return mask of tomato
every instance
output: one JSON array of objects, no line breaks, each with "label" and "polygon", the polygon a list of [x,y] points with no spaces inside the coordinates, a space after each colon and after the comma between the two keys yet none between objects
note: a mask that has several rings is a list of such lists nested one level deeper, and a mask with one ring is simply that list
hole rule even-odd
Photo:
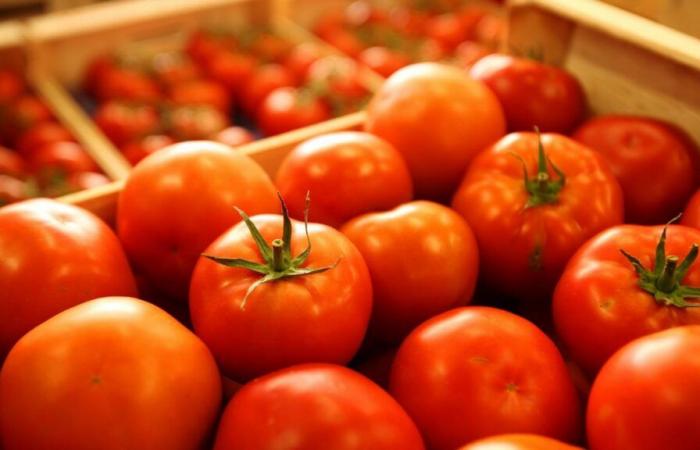
[{"label": "tomato", "polygon": [[322,37],[328,44],[334,47],[342,53],[354,58],[358,56],[362,50],[366,47],[358,37],[349,30],[345,29],[336,29],[325,33]]},{"label": "tomato", "polygon": [[232,206],[243,208],[253,214],[277,211],[274,186],[264,170],[247,156],[232,151],[226,146],[210,142],[187,142],[174,145],[150,155],[133,169],[119,197],[117,212],[117,230],[125,249],[136,269],[147,277],[159,290],[181,299],[186,298],[191,274],[200,253],[218,236],[240,220]]},{"label": "tomato", "polygon": [[176,142],[173,139],[166,135],[159,135],[150,135],[138,140],[128,143],[121,148],[122,153],[131,165],[136,165],[147,156]]},{"label": "tomato", "polygon": [[149,103],[158,101],[162,95],[159,87],[155,81],[146,74],[130,68],[114,67],[102,73],[102,77],[96,86],[98,100],[103,101],[117,100],[126,101],[145,102]]},{"label": "tomato", "polygon": [[501,435],[492,437],[477,441],[462,447],[458,450],[583,450],[583,449],[543,436],[523,434],[512,434],[508,435]]},{"label": "tomato", "polygon": [[298,83],[303,82],[306,78],[310,66],[325,54],[318,44],[309,42],[305,42],[293,47],[282,63],[295,77]]},{"label": "tomato", "polygon": [[184,141],[191,140],[201,140],[206,139],[213,134],[222,130],[228,126],[230,122],[228,116],[223,113],[219,110],[213,107],[205,105],[179,106],[173,108],[166,112],[164,119],[164,125],[169,134],[173,136],[176,140]]},{"label": "tomato", "polygon": [[387,140],[401,152],[410,167],[417,198],[445,199],[453,193],[473,156],[502,136],[505,130],[503,114],[496,98],[485,86],[472,80],[462,70],[433,63],[419,63],[399,70],[382,85],[369,104],[365,129]]},{"label": "tomato", "polygon": [[127,103],[119,101],[110,101],[100,105],[97,110],[94,117],[95,122],[102,131],[115,145],[120,146],[126,143],[158,132],[160,125],[160,118],[155,107],[150,105]]},{"label": "tomato", "polygon": [[700,168],[693,165],[693,154],[697,150],[688,145],[689,140],[681,138],[678,130],[671,125],[655,119],[641,117],[608,115],[596,117],[586,122],[574,133],[573,138],[603,155],[623,188],[626,221],[631,223],[654,224],[665,223],[682,210],[696,186],[695,174]]},{"label": "tomato", "polygon": [[577,79],[567,72],[559,68],[532,60],[499,54],[492,54],[484,57],[474,64],[469,72],[472,77],[483,82],[491,88],[502,104],[505,114],[509,131],[532,131],[536,125],[542,132],[553,132],[568,133],[582,120],[586,107],[584,93]]},{"label": "tomato", "polygon": [[163,86],[170,88],[177,85],[182,85],[199,80],[202,76],[200,67],[185,54],[177,52],[163,52],[154,55],[150,63],[150,67],[153,77]]},{"label": "tomato", "polygon": [[364,64],[372,70],[384,77],[388,77],[401,68],[410,64],[412,60],[406,55],[382,46],[374,46],[363,50],[358,56],[358,61]]},{"label": "tomato", "polygon": [[4,293],[0,299],[0,355],[4,355],[19,337],[40,323],[59,312],[77,304],[97,297],[109,295],[136,295],[136,286],[124,253],[116,237],[106,224],[87,211],[77,207],[43,199],[36,199],[4,207],[0,211],[0,290]]},{"label": "tomato", "polygon": [[292,218],[303,219],[306,203],[306,196],[309,191],[314,204],[309,213],[310,220],[326,224],[337,228],[349,219],[368,212],[387,210],[412,199],[412,185],[409,172],[399,153],[387,142],[371,134],[360,132],[336,132],[313,138],[297,146],[283,160],[277,172],[275,183],[286,202]]},{"label": "tomato", "polygon": [[25,90],[25,84],[21,76],[17,73],[8,69],[0,69],[0,104],[7,104],[14,99],[22,94]]},{"label": "tomato", "polygon": [[[140,449],[165,450],[192,450],[202,445],[216,421],[221,398],[221,383],[215,362],[206,346],[190,331],[158,307],[140,300],[124,297],[108,297],[93,300],[71,308],[41,324],[22,337],[9,354],[0,374],[0,397],[3,407],[0,411],[0,422],[4,450],[94,450]],[[43,424],[37,428],[37,416],[42,418]]]},{"label": "tomato", "polygon": [[[22,180],[9,175],[0,174],[0,207],[29,198],[31,193],[26,183]],[[3,354],[0,350],[0,356]]]},{"label": "tomato", "polygon": [[48,143],[62,141],[75,141],[71,133],[63,126],[55,122],[44,122],[38,124],[22,133],[18,138],[15,146],[22,157],[30,157],[33,152],[38,148]]},{"label": "tomato", "polygon": [[205,67],[220,54],[234,50],[238,47],[236,41],[233,36],[201,30],[198,30],[191,34],[186,46],[186,52],[192,59]]},{"label": "tomato", "polygon": [[248,48],[248,50],[262,61],[269,62],[281,62],[291,49],[293,45],[285,39],[270,32],[261,32],[253,39]]},{"label": "tomato", "polygon": [[253,76],[246,81],[240,95],[242,108],[251,116],[255,116],[261,104],[268,95],[277,88],[286,87],[292,87],[297,85],[297,81],[292,73],[282,65],[274,64],[267,64],[257,68]]},{"label": "tomato", "polygon": [[114,54],[102,54],[90,60],[84,72],[82,84],[83,89],[89,93],[96,96],[98,92],[99,86],[107,73],[113,70],[117,70],[119,65]]},{"label": "tomato", "polygon": [[[522,300],[537,300],[536,305],[548,299],[568,259],[585,241],[604,229],[622,222],[623,211],[621,190],[613,175],[600,155],[568,138],[555,134],[543,134],[540,141],[536,133],[514,133],[506,136],[475,158],[454,197],[452,205],[470,224],[477,238],[481,256],[481,272],[483,280],[492,288]],[[523,177],[524,170],[527,174],[527,181]]]},{"label": "tomato", "polygon": [[227,115],[230,112],[232,104],[230,95],[225,87],[218,82],[206,80],[192,80],[172,85],[169,97],[171,101],[178,105],[203,105],[212,107]]},{"label": "tomato", "polygon": [[433,202],[417,201],[402,205],[385,212],[362,215],[345,224],[341,230],[359,249],[368,265],[373,284],[374,302],[370,332],[373,337],[383,342],[398,343],[413,329],[422,322],[437,314],[470,301],[476,284],[479,257],[476,240],[468,224],[453,210]]},{"label": "tomato", "polygon": [[464,307],[453,309],[432,318],[415,329],[401,345],[392,368],[390,383],[390,392],[413,418],[426,440],[427,446],[433,450],[451,450],[479,438],[506,433],[533,433],[568,441],[575,441],[579,435],[580,417],[578,397],[563,360],[553,342],[533,324],[518,316],[502,310],[485,307]]},{"label": "tomato", "polygon": [[362,76],[358,64],[354,61],[345,57],[333,55],[319,59],[311,66],[307,75],[307,85],[318,95],[324,98],[332,107],[335,116],[357,111],[361,108],[368,99],[369,93],[363,82]]},{"label": "tomato", "polygon": [[295,364],[310,362],[348,363],[357,351],[366,332],[372,306],[372,287],[366,264],[355,246],[337,230],[321,224],[308,223],[308,235],[303,223],[291,221],[283,209],[283,215],[258,215],[229,229],[207,248],[195,267],[190,288],[190,312],[195,331],[213,352],[223,373],[234,380],[243,381]]},{"label": "tomato", "polygon": [[[685,270],[674,265],[700,243],[700,230],[682,226],[670,225],[666,234],[663,226],[620,225],[607,230],[584,244],[570,260],[558,284],[554,295],[553,310],[557,332],[568,349],[571,357],[590,374],[595,374],[610,356],[626,343],[641,336],[672,327],[691,324],[700,324],[700,311],[694,308],[700,295],[700,263],[695,264],[693,255],[687,260],[691,265]],[[631,261],[639,261],[641,266],[636,266]]]},{"label": "tomato", "polygon": [[424,33],[426,25],[431,16],[425,11],[415,9],[399,5],[392,9],[388,18],[389,22],[393,29],[401,30],[409,36],[425,38]]},{"label": "tomato", "polygon": [[25,173],[25,164],[22,158],[15,152],[7,148],[0,146],[0,175],[7,175],[15,177],[22,177]]},{"label": "tomato", "polygon": [[33,95],[24,95],[17,98],[10,104],[11,118],[14,127],[16,127],[15,135],[22,131],[32,127],[39,123],[51,120],[53,116],[52,112],[42,100]]},{"label": "tomato", "polygon": [[618,351],[605,365],[594,382],[587,411],[587,427],[590,450],[695,450],[700,439],[700,419],[695,415],[700,399],[700,383],[696,374],[700,371],[700,325],[676,328],[657,333],[635,340]]},{"label": "tomato", "polygon": [[238,97],[241,93],[244,85],[249,78],[254,75],[255,70],[258,65],[258,61],[253,57],[243,53],[220,52],[212,56],[207,63],[206,70],[209,76],[215,80],[226,86],[234,97]]},{"label": "tomato", "polygon": [[230,147],[236,147],[255,141],[255,136],[250,131],[245,128],[238,126],[231,126],[220,131],[211,136],[210,139],[224,144]]},{"label": "tomato", "polygon": [[253,450],[293,448],[299,450],[353,450],[357,449],[386,450],[424,450],[422,439],[415,425],[397,403],[386,392],[364,377],[344,367],[325,364],[309,364],[294,367],[267,375],[244,386],[233,398],[227,406],[219,426],[214,450]]},{"label": "tomato", "polygon": [[308,91],[292,87],[282,87],[274,90],[268,95],[259,107],[257,117],[260,128],[265,135],[274,135],[321,122],[330,118],[330,112],[327,105]]},{"label": "tomato", "polygon": [[111,183],[111,180],[102,173],[90,171],[80,172],[70,174],[67,179],[67,183],[72,193],[73,192],[93,188]]},{"label": "tomato", "polygon": [[461,18],[457,15],[452,13],[448,13],[431,17],[426,23],[424,32],[426,37],[432,38],[441,44],[445,48],[450,50],[454,49],[468,37],[468,30]]},{"label": "tomato", "polygon": [[697,228],[700,228],[700,190],[698,190],[691,198],[689,202],[687,203],[685,211],[682,216],[681,220],[681,224]]},{"label": "tomato", "polygon": [[485,46],[476,42],[466,41],[459,45],[454,52],[454,62],[460,67],[469,70],[474,64],[487,55],[495,53],[492,50]]},{"label": "tomato", "polygon": [[485,15],[477,22],[473,31],[473,39],[491,48],[497,49],[505,39],[507,30],[507,22],[503,17],[492,14]]},{"label": "tomato", "polygon": [[73,173],[95,171],[99,170],[95,163],[82,146],[76,143],[72,142],[59,141],[46,144],[40,147],[32,154],[29,163],[33,173],[39,177],[39,183],[49,183],[52,177],[63,177]]}]

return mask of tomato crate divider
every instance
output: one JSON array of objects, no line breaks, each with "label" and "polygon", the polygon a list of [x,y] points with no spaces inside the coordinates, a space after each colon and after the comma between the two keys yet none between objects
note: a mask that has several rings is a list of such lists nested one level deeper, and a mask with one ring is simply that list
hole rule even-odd
[{"label": "tomato crate divider", "polygon": [[[128,2],[100,4],[63,12],[50,14],[27,21],[26,30],[30,63],[29,74],[37,89],[54,108],[91,155],[112,179],[121,180],[128,176],[131,166],[119,151],[100,130],[70,92],[71,88],[78,87],[86,66],[95,56],[121,48],[157,50],[173,50],[179,48],[191,32],[204,26],[227,26],[250,23],[268,24],[274,32],[293,43],[314,41],[315,37],[281,16],[280,0],[132,0]],[[380,83],[372,73],[363,71],[361,81],[372,92]],[[326,44],[322,49],[327,55],[338,54]]]}]

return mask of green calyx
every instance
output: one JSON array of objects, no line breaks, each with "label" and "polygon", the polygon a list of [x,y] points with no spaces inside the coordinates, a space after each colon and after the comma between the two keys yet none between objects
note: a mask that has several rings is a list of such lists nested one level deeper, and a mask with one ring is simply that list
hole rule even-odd
[{"label": "green calyx", "polygon": [[652,295],[661,305],[683,308],[696,307],[700,306],[700,302],[689,302],[688,299],[700,299],[700,287],[683,286],[681,282],[698,256],[698,244],[694,243],[685,258],[679,263],[679,257],[674,255],[666,256],[665,246],[667,227],[665,225],[656,248],[654,270],[652,271],[645,268],[638,259],[621,249],[621,253],[628,259],[633,266],[639,278],[638,284],[640,288]]},{"label": "green calyx", "polygon": [[[523,170],[524,185],[525,189],[528,194],[528,199],[525,207],[530,208],[548,204],[552,204],[558,201],[559,194],[566,182],[566,176],[546,155],[543,146],[539,129],[536,126],[535,131],[537,133],[538,145],[538,169],[537,173],[534,177],[530,177],[527,171],[527,167],[524,161],[520,155],[513,153],[513,156],[519,159],[522,164]],[[552,168],[557,177],[552,177],[549,173],[548,168],[548,162]]]},{"label": "green calyx", "polygon": [[281,203],[283,219],[283,234],[281,238],[275,239],[269,245],[246,213],[236,207],[234,207],[242,218],[255,242],[264,261],[263,263],[237,258],[227,258],[204,254],[203,256],[217,263],[228,267],[243,268],[262,275],[262,277],[250,285],[243,299],[241,306],[243,309],[249,297],[258,286],[278,280],[309,275],[326,271],[332,269],[338,264],[339,260],[331,265],[317,268],[301,267],[309,257],[311,250],[311,243],[308,232],[308,214],[310,202],[309,194],[307,192],[304,219],[304,223],[307,245],[305,249],[298,255],[292,256],[291,249],[292,225],[286,205],[282,197],[278,194]]}]

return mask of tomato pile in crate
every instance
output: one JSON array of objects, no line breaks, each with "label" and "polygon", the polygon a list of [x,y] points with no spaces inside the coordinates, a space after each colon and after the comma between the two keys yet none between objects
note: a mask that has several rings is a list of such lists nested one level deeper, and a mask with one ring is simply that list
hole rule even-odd
[{"label": "tomato pile in crate", "polygon": [[[336,450],[492,450],[506,448],[522,450],[697,450],[700,358],[700,262],[700,168],[697,145],[677,124],[655,118],[586,110],[599,100],[577,46],[602,37],[583,30],[567,49],[578,70],[501,54],[484,56],[470,70],[438,63],[412,64],[398,70],[372,95],[361,122],[337,121],[237,149],[211,139],[173,143],[143,158],[124,181],[108,191],[116,219],[113,229],[78,204],[95,198],[26,201],[0,208],[0,356],[0,440],[3,449]],[[229,36],[196,34],[189,42],[191,68],[204,58],[192,48],[230,48]],[[611,15],[613,22],[636,19],[605,6],[590,17]],[[556,13],[548,0],[533,0],[528,13]],[[96,69],[89,88],[98,95],[107,84]],[[226,90],[245,107],[247,94],[235,84]],[[186,95],[179,89],[168,94],[170,106]],[[583,29],[583,19],[573,18],[567,28]],[[620,39],[610,24],[607,39]],[[279,50],[268,41],[262,48]]]}]

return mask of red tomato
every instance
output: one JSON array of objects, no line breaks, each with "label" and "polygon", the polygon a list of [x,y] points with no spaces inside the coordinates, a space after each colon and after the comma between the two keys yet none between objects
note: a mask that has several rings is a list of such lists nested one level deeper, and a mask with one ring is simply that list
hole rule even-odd
[{"label": "red tomato", "polygon": [[330,118],[330,112],[327,105],[308,91],[292,87],[284,87],[276,89],[270,93],[259,107],[257,116],[259,125],[264,134],[270,136],[321,122]]},{"label": "red tomato", "polygon": [[[24,181],[9,175],[0,174],[0,207],[29,198],[31,193],[27,185]],[[2,355],[2,351],[0,349],[0,356]]]},{"label": "red tomato", "polygon": [[96,164],[81,145],[73,142],[60,141],[46,144],[38,148],[32,155],[29,161],[30,167],[33,173],[39,177],[40,183],[45,182],[49,182],[50,178],[57,176],[63,177],[70,174],[78,172],[86,172],[99,170]]},{"label": "red tomato", "polygon": [[491,14],[485,15],[477,22],[473,31],[473,37],[476,41],[494,49],[498,48],[505,39],[507,28],[507,23],[504,17]]},{"label": "red tomato", "polygon": [[465,25],[460,16],[452,13],[445,14],[434,16],[427,20],[424,32],[426,37],[432,38],[438,42],[446,49],[453,50],[468,37],[468,30]]},{"label": "red tomato", "polygon": [[484,307],[462,307],[446,312],[427,321],[414,330],[402,344],[392,367],[390,391],[415,421],[432,450],[451,450],[476,439],[504,433],[533,433],[573,442],[579,437],[580,415],[578,397],[563,360],[553,342],[533,324],[518,316],[502,310]]},{"label": "red tomato", "polygon": [[472,80],[462,70],[433,63],[422,63],[412,65],[398,71],[383,84],[370,103],[365,129],[387,140],[401,152],[409,166],[418,198],[445,199],[453,193],[473,156],[502,136],[505,130],[503,114],[496,98],[485,86]]},{"label": "red tomato", "polygon": [[460,67],[466,69],[470,69],[479,60],[486,56],[494,53],[492,50],[485,46],[476,42],[466,41],[459,45],[454,52],[455,63]]},{"label": "red tomato", "polygon": [[322,38],[342,53],[351,57],[356,58],[365,47],[366,47],[358,37],[349,30],[345,29],[336,29],[328,32],[323,35]]},{"label": "red tomato", "polygon": [[676,328],[653,334],[634,341],[622,348],[607,362],[594,382],[587,411],[588,442],[591,450],[696,450],[700,440],[700,420],[696,414],[700,398],[700,381],[697,376],[700,371],[700,325]]},{"label": "red tomato", "polygon": [[324,364],[309,364],[297,366],[270,374],[244,386],[233,398],[226,408],[218,430],[214,450],[255,450],[291,448],[302,450],[354,450],[358,449],[375,450],[424,450],[422,439],[415,425],[397,403],[386,392],[364,377],[344,367]]},{"label": "red tomato", "polygon": [[[464,216],[473,229],[478,241],[481,257],[481,271],[484,281],[493,288],[522,300],[539,300],[533,306],[548,298],[568,259],[587,240],[600,231],[622,222],[623,211],[620,187],[600,155],[568,138],[555,134],[541,135],[542,151],[538,151],[540,141],[535,133],[514,133],[506,136],[475,158],[453,200],[452,206]],[[525,182],[523,172],[528,174]]]},{"label": "red tomato", "polygon": [[412,185],[409,172],[399,153],[387,142],[371,134],[360,132],[336,132],[313,138],[297,146],[283,160],[277,172],[275,183],[286,202],[292,218],[303,219],[306,205],[306,196],[309,191],[315,207],[309,211],[310,220],[337,227],[354,217],[369,212],[387,210],[412,199]]},{"label": "red tomato", "polygon": [[241,95],[243,87],[249,78],[254,75],[255,70],[258,65],[258,61],[253,57],[249,55],[241,53],[220,52],[212,56],[207,63],[206,70],[209,76],[215,80],[226,86],[234,97]]},{"label": "red tomato", "polygon": [[171,101],[178,105],[201,105],[210,106],[227,115],[231,110],[232,102],[230,95],[225,87],[218,82],[206,80],[191,80],[180,83],[172,84],[169,97]]},{"label": "red tomato", "polygon": [[374,46],[363,50],[358,56],[358,61],[364,64],[372,70],[384,77],[388,77],[401,68],[410,64],[412,60],[406,55],[382,46]]},{"label": "red tomato", "polygon": [[293,74],[283,66],[278,64],[267,64],[257,68],[253,76],[246,81],[240,95],[241,104],[244,110],[250,115],[255,117],[260,106],[266,97],[277,88],[297,86],[297,82]]},{"label": "red tomato", "polygon": [[476,240],[468,224],[453,210],[432,202],[418,201],[405,204],[386,212],[362,215],[345,224],[341,230],[359,249],[368,265],[373,285],[374,303],[370,328],[371,336],[383,342],[398,343],[419,324],[433,316],[454,307],[464,305],[470,301],[476,284],[479,257]]},{"label": "red tomato", "polygon": [[200,67],[193,61],[184,54],[176,52],[164,52],[155,55],[150,62],[152,74],[161,85],[170,88],[177,85],[182,85],[188,82],[192,82],[200,79],[202,75]]},{"label": "red tomato", "polygon": [[651,118],[609,115],[592,118],[575,131],[573,138],[603,155],[623,188],[626,221],[631,223],[654,224],[665,223],[682,210],[696,186],[696,173],[700,168],[693,165],[693,153],[698,150],[688,145],[689,139],[679,136],[679,131],[671,125]]},{"label": "red tomato", "polygon": [[70,187],[72,191],[78,191],[93,188],[111,183],[111,180],[103,174],[98,172],[83,172],[73,173],[68,176],[67,183]]},{"label": "red tomato", "polygon": [[37,123],[48,121],[52,119],[53,115],[51,111],[43,101],[34,95],[24,95],[17,98],[10,104],[11,118],[12,123],[15,128],[15,136],[22,131],[34,127]]},{"label": "red tomato", "polygon": [[[554,295],[553,310],[557,331],[573,360],[590,374],[595,374],[612,354],[629,341],[670,327],[700,323],[700,311],[694,308],[700,295],[700,263],[694,263],[694,256],[687,260],[691,265],[686,269],[674,268],[678,258],[684,258],[694,246],[700,245],[700,230],[682,226],[670,225],[665,237],[664,226],[649,226],[621,225],[607,230],[584,244],[570,260],[558,284]],[[639,261],[641,265],[636,267],[622,251]]]},{"label": "red tomato", "polygon": [[[211,258],[200,258],[192,276],[189,305],[195,331],[213,352],[224,374],[237,381],[244,381],[295,364],[310,362],[348,363],[358,350],[366,331],[372,306],[372,287],[367,267],[361,255],[352,243],[338,231],[325,225],[313,223],[308,225],[308,236],[303,223],[292,221],[279,215],[255,215],[249,223],[239,223],[215,240],[205,251]],[[249,227],[257,228],[262,245],[258,244]],[[238,264],[243,259],[251,264]],[[304,248],[314,248],[309,254]]]},{"label": "red tomato", "polygon": [[7,175],[19,178],[24,176],[25,172],[25,164],[22,158],[15,152],[7,148],[0,146],[0,175]]},{"label": "red tomato", "polygon": [[43,199],[36,199],[4,207],[0,211],[0,286],[3,294],[0,298],[0,355],[4,355],[19,337],[40,323],[59,312],[77,304],[98,297],[108,295],[136,295],[136,286],[125,256],[116,237],[106,224],[87,211],[77,207]]},{"label": "red tomato", "polygon": [[139,140],[130,142],[121,148],[122,153],[132,166],[137,164],[144,158],[153,153],[174,143],[175,143],[174,139],[166,135],[150,135]]},{"label": "red tomato", "polygon": [[284,61],[283,64],[295,77],[298,83],[303,82],[306,78],[309,68],[313,63],[321,58],[324,54],[323,50],[316,43],[304,42],[294,47],[287,56]]},{"label": "red tomato", "polygon": [[200,64],[206,66],[221,53],[234,50],[238,47],[235,38],[229,35],[210,32],[201,30],[196,30],[190,37],[186,45],[186,51],[189,56]]},{"label": "red tomato", "polygon": [[107,137],[117,146],[121,146],[128,142],[139,139],[150,134],[157,133],[160,126],[160,120],[157,109],[151,105],[141,104],[135,104],[116,101],[109,101],[99,106],[95,114],[94,119],[96,123]]},{"label": "red tomato", "polygon": [[332,55],[319,59],[309,69],[306,82],[308,86],[332,105],[334,110],[334,115],[340,115],[358,110],[367,101],[369,93],[362,80],[359,66],[355,61],[341,56]]},{"label": "red tomato", "polygon": [[484,57],[474,64],[469,73],[473,78],[482,81],[492,89],[502,104],[505,114],[509,131],[532,131],[536,125],[542,132],[552,132],[569,133],[583,118],[586,106],[584,93],[578,81],[569,73],[559,68],[528,59],[499,54],[492,54]]},{"label": "red tomato", "polygon": [[687,205],[684,213],[681,219],[681,224],[697,228],[700,228],[700,190],[698,190],[691,198]]},{"label": "red tomato", "polygon": [[255,136],[248,130],[239,126],[231,126],[220,131],[210,137],[213,140],[224,144],[230,147],[237,147],[255,141]]},{"label": "red tomato", "polygon": [[8,69],[0,69],[0,104],[7,104],[12,100],[21,95],[25,90],[25,85],[21,76],[17,73]]},{"label": "red tomato", "polygon": [[[0,395],[3,407],[0,411],[0,427],[5,450],[90,450],[145,449],[192,450],[203,444],[216,421],[221,400],[221,384],[216,364],[206,346],[190,331],[162,310],[147,302],[128,297],[107,297],[81,304],[61,313],[33,329],[18,342],[9,354],[0,374]],[[37,416],[45,420],[41,427],[36,426]]]},{"label": "red tomato", "polygon": [[477,441],[462,447],[458,450],[583,450],[582,448],[573,446],[547,437],[535,435],[521,434],[511,434],[495,436]]},{"label": "red tomato", "polygon": [[223,145],[210,142],[187,142],[168,147],[147,157],[133,169],[119,197],[117,215],[117,230],[124,247],[136,268],[148,278],[157,288],[177,298],[186,299],[191,274],[200,253],[219,235],[241,219],[232,207],[237,206],[253,214],[277,211],[274,186],[265,172],[251,159]]},{"label": "red tomato", "polygon": [[38,148],[51,142],[66,141],[75,141],[71,133],[63,126],[55,122],[43,122],[27,130],[20,135],[16,141],[16,147],[20,155],[24,157],[30,157],[33,152]]},{"label": "red tomato", "polygon": [[125,101],[152,102],[158,101],[162,95],[157,83],[146,74],[129,68],[114,67],[103,73],[96,87],[97,91],[97,96],[100,101],[120,100]]},{"label": "red tomato", "polygon": [[393,29],[401,30],[410,36],[425,38],[425,32],[426,24],[430,18],[430,15],[425,11],[419,10],[409,7],[398,5],[392,9],[388,18],[389,22]]},{"label": "red tomato", "polygon": [[251,53],[264,62],[281,62],[291,49],[293,44],[292,44],[287,40],[270,32],[262,32],[257,35],[246,49]]},{"label": "red tomato", "polygon": [[89,93],[96,96],[98,92],[99,86],[107,73],[118,68],[118,64],[114,55],[109,54],[107,55],[100,55],[90,61],[85,70],[82,86]]},{"label": "red tomato", "polygon": [[176,139],[180,141],[197,140],[202,140],[206,139],[213,134],[226,128],[230,123],[229,117],[219,110],[210,106],[201,105],[199,106],[182,106],[174,107],[166,113],[164,120],[166,131]]}]

